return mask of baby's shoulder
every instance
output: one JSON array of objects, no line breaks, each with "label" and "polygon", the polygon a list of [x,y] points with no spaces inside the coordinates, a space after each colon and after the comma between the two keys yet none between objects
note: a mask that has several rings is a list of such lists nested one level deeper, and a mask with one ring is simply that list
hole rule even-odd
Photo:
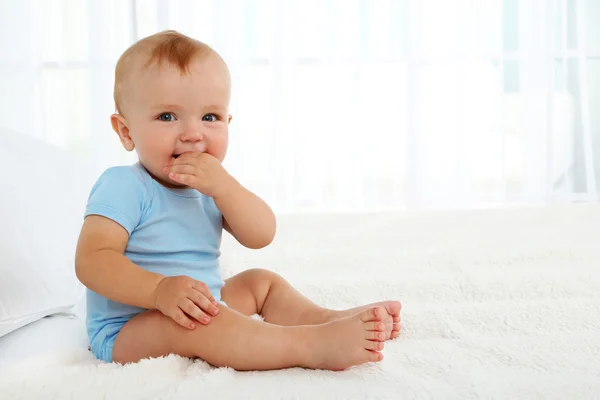
[{"label": "baby's shoulder", "polygon": [[135,165],[121,166],[114,166],[105,170],[97,180],[95,187],[109,187],[113,190],[122,194],[130,193],[134,191],[146,196],[151,195],[151,185],[147,175],[139,164],[133,164]]}]

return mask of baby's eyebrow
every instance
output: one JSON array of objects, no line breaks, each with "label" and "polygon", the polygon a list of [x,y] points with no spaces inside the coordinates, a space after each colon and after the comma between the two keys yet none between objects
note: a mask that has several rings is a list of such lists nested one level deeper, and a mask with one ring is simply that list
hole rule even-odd
[{"label": "baby's eyebrow", "polygon": [[[154,111],[175,110],[180,110],[184,108],[184,107],[174,104],[158,104],[150,107],[150,110],[154,112]],[[214,105],[207,105],[202,107],[201,110],[204,112],[218,112],[225,113],[227,108],[221,105],[212,104]]]},{"label": "baby's eyebrow", "polygon": [[159,104],[151,107],[152,110],[156,110],[171,109],[177,109],[181,108],[180,106],[172,104]]},{"label": "baby's eyebrow", "polygon": [[203,108],[211,110],[220,110],[218,111],[226,110],[224,109],[226,108],[221,105],[208,105],[204,107]]}]

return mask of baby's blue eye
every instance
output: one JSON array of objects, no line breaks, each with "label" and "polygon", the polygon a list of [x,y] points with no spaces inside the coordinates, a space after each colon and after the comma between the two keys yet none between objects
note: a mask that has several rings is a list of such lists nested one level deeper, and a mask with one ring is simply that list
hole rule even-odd
[{"label": "baby's blue eye", "polygon": [[218,120],[218,117],[214,114],[205,114],[202,119],[203,121],[214,122]]},{"label": "baby's blue eye", "polygon": [[175,120],[175,118],[174,114],[170,113],[163,113],[158,116],[159,121],[170,122]]}]

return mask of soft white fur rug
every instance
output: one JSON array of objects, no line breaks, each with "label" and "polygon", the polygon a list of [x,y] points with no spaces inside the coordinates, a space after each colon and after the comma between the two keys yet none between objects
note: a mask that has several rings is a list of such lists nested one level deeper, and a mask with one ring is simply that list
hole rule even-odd
[{"label": "soft white fur rug", "polygon": [[26,361],[0,378],[0,399],[72,398],[77,399],[166,399],[217,398],[248,399],[369,399],[448,398],[589,399],[600,397],[600,206],[574,206],[485,211],[475,211],[281,217],[277,241],[269,248],[254,253],[225,242],[223,260],[225,276],[246,268],[264,267],[284,275],[305,294],[324,305],[338,309],[384,299],[400,299],[403,305],[401,338],[386,343],[384,362],[356,367],[341,373],[295,369],[267,372],[239,372],[209,367],[206,363],[173,356],[145,361],[125,367],[98,362],[85,350],[64,353]]}]

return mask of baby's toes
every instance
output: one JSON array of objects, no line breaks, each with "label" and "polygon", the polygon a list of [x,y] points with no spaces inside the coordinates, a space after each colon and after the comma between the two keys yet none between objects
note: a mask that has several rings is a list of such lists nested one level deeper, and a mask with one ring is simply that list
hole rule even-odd
[{"label": "baby's toes", "polygon": [[361,311],[359,315],[361,320],[364,322],[379,321],[381,321],[385,313],[385,310],[381,307],[374,307]]},{"label": "baby's toes", "polygon": [[365,353],[369,353],[368,356],[368,361],[373,362],[378,362],[383,360],[383,354],[379,352],[375,351],[368,351]]},{"label": "baby's toes", "polygon": [[390,335],[390,338],[393,339],[400,336],[400,324],[394,324]]},{"label": "baby's toes", "polygon": [[380,351],[384,349],[384,343],[379,341],[372,341],[366,340],[365,343],[364,347],[366,350],[379,351]]},{"label": "baby's toes", "polygon": [[384,341],[386,338],[386,334],[385,332],[371,331],[370,332],[366,332],[365,339],[376,341]]},{"label": "baby's toes", "polygon": [[400,302],[398,301],[388,301],[386,305],[386,310],[390,316],[391,315],[394,319],[394,322],[399,322],[395,320],[399,317],[402,307]]},{"label": "baby's toes", "polygon": [[371,321],[373,322],[364,322],[363,325],[366,331],[375,331],[384,332],[387,330],[387,326],[385,323],[376,321]]}]

